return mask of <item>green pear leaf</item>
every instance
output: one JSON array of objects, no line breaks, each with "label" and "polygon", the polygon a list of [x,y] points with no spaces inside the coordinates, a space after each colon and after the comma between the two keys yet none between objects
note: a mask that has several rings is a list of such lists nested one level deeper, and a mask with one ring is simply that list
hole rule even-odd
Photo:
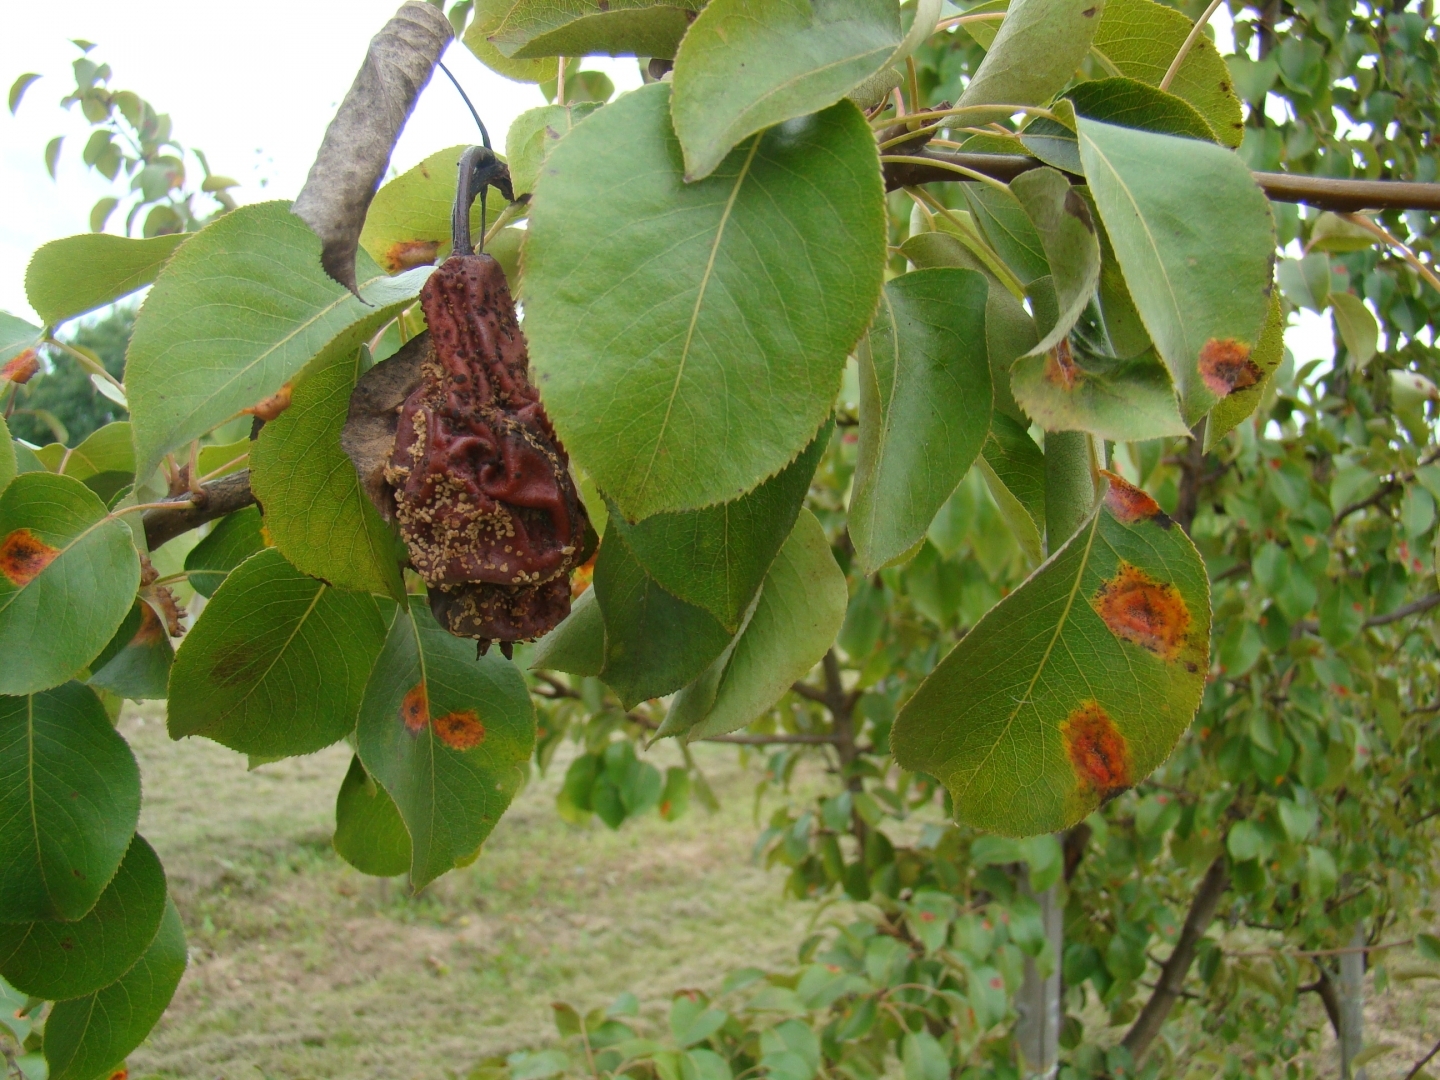
[{"label": "green pear leaf", "polygon": [[51,1080],[92,1080],[109,1075],[145,1039],[169,1004],[188,964],[184,928],[174,902],[167,899],[158,932],[143,955],[116,982],[87,996],[57,1002],[46,1021],[43,1049]]},{"label": "green pear leaf", "polygon": [[191,586],[204,597],[211,597],[229,573],[251,556],[267,546],[263,533],[264,524],[258,507],[252,505],[225,517],[215,524],[211,531],[186,555],[185,566]]},{"label": "green pear leaf", "polygon": [[126,383],[136,446],[137,476],[148,477],[166,453],[177,449],[276,392],[324,348],[358,347],[415,298],[430,270],[422,267],[390,279],[365,255],[358,257],[357,272],[362,301],[326,275],[319,261],[321,241],[282,201],[244,206],[217,219],[179,248],[163,269],[142,306],[127,353]]},{"label": "green pear leaf", "polygon": [[108,645],[90,664],[92,675],[85,681],[89,685],[132,700],[162,699],[166,696],[174,651],[164,623],[148,602],[137,597],[129,613]]},{"label": "green pear leaf", "polygon": [[130,611],[140,577],[139,558],[124,520],[110,517],[98,496],[73,477],[28,472],[16,477],[0,495],[0,654],[13,660],[0,665],[0,694],[27,694],[66,682],[104,649]]},{"label": "green pear leaf", "polygon": [[[1107,0],[1092,45],[1119,74],[1158,87],[1193,26],[1193,21],[1174,8],[1152,0]],[[1216,137],[1227,147],[1239,147],[1244,133],[1241,103],[1234,90],[1232,77],[1214,42],[1202,33],[1190,48],[1168,92],[1188,102],[1204,118]]]},{"label": "green pear leaf", "polygon": [[596,592],[592,586],[573,602],[569,616],[537,642],[532,655],[531,668],[537,670],[552,670],[584,676],[599,676],[605,665],[605,628],[603,616],[596,600]]},{"label": "green pear leaf", "polygon": [[1103,802],[1138,783],[1165,759],[1196,713],[1208,673],[1210,613],[1208,580],[1203,562],[1185,533],[1143,492],[1108,472],[1109,489],[1089,520],[1021,586],[994,607],[936,667],[897,716],[891,747],[900,766],[937,777],[951,790],[956,818],[974,827],[1013,837],[1053,832],[1078,822]]},{"label": "green pear leaf", "polygon": [[749,618],[726,650],[693,682],[676,694],[659,735],[682,734],[689,740],[734,732],[758,719],[817,664],[834,641],[844,619],[849,596],[844,576],[836,563],[823,529],[811,511],[802,510],[790,535],[770,567]]},{"label": "green pear leaf", "polygon": [[199,734],[245,754],[270,758],[312,753],[343,738],[354,729],[364,689],[385,637],[385,620],[377,597],[339,589],[297,571],[276,549],[268,548],[245,560],[218,588],[177,651],[169,688],[168,729],[173,739]]},{"label": "green pear leaf", "polygon": [[712,614],[669,593],[649,574],[626,543],[613,518],[597,554],[592,588],[604,621],[604,665],[599,675],[617,694],[625,708],[678,690],[702,672],[726,646],[732,636]]},{"label": "green pear leaf", "polygon": [[627,55],[672,58],[693,17],[704,6],[704,0],[510,0],[508,8],[487,39],[505,58],[518,59],[554,56]]},{"label": "green pear leaf", "polygon": [[1118,127],[1080,117],[1077,121],[1081,154],[1091,192],[1135,306],[1175,384],[1185,424],[1192,424],[1230,392],[1258,382],[1262,375],[1251,357],[1269,309],[1275,232],[1268,201],[1238,157],[1219,146],[1197,140]]},{"label": "green pear leaf", "polygon": [[832,408],[847,354],[863,332],[879,297],[884,256],[884,197],[873,138],[861,112],[848,101],[745,141],[708,179],[685,185],[680,150],[669,123],[669,85],[657,84],[631,92],[592,115],[553,148],[537,185],[525,247],[526,325],[533,365],[549,414],[572,457],[630,520],[733,500],[788,464],[809,443]]},{"label": "green pear leaf", "polygon": [[165,872],[154,850],[139,834],[135,834],[117,871],[92,909],[77,922],[40,921],[28,923],[0,923],[0,976],[25,994],[54,1001],[82,997],[111,985],[134,965],[154,941],[166,908],[167,888]]},{"label": "green pear leaf", "polygon": [[0,866],[0,923],[82,919],[95,905],[123,860],[133,835],[140,809],[140,775],[133,755],[124,739],[116,732],[94,691],[74,682],[26,697],[0,697]]},{"label": "green pear leaf", "polygon": [[25,273],[26,298],[48,327],[54,327],[74,317],[110,304],[152,283],[167,260],[188,235],[174,234],[138,239],[97,232],[50,241],[35,252]]},{"label": "green pear leaf", "polygon": [[672,110],[675,130],[684,151],[687,182],[709,176],[736,144],[757,131],[831,106],[857,85],[887,66],[902,38],[898,6],[889,0],[710,0],[688,31],[675,58]]},{"label": "green pear leaf", "polygon": [[411,845],[410,880],[415,889],[473,858],[523,782],[535,739],[535,713],[524,681],[512,663],[494,652],[477,658],[472,641],[454,637],[439,627],[423,600],[413,597],[408,610],[398,610],[365,690],[357,732],[358,753],[367,773],[384,787],[408,829]]},{"label": "green pear leaf", "polygon": [[[1011,0],[1004,20],[988,46],[986,55],[958,101],[959,106],[1002,105],[1044,105],[1071,80],[1090,48],[1105,9],[1105,0]],[[968,124],[1006,117],[1014,110],[1000,108],[993,117],[977,114],[976,119],[966,118]]]},{"label": "green pear leaf", "polygon": [[339,440],[348,415],[351,394],[368,365],[369,349],[347,345],[322,351],[294,385],[290,407],[263,427],[250,452],[251,484],[257,501],[264,507],[265,525],[275,546],[296,569],[341,588],[387,595],[398,601],[405,599],[400,566],[405,557],[394,529],[384,521],[362,488],[359,476]]},{"label": "green pear leaf", "polygon": [[337,853],[360,872],[373,876],[388,877],[403,875],[410,869],[412,854],[409,834],[394,802],[386,791],[367,774],[358,756],[352,756],[351,764],[337,796],[336,809],[336,827],[333,844]]},{"label": "green pear leaf", "polygon": [[632,524],[617,513],[610,518],[629,550],[660,587],[681,600],[706,610],[730,632],[736,631],[772,561],[792,529],[832,430],[827,422],[805,451],[781,472],[737,500],[697,510],[659,514]]},{"label": "green pear leaf", "polygon": [[857,352],[860,369],[860,441],[849,516],[849,531],[862,572],[871,573],[904,554],[922,540],[934,516],[964,478],[990,431],[992,391],[985,319],[990,284],[975,270],[936,268],[904,274],[886,284],[879,313]]}]

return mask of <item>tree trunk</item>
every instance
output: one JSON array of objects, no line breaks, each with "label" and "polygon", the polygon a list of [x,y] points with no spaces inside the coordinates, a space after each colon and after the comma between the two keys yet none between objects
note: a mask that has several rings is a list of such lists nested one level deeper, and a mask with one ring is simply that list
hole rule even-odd
[{"label": "tree trunk", "polygon": [[1057,884],[1036,895],[1030,888],[1028,871],[1022,871],[1020,884],[1025,894],[1038,900],[1047,947],[1053,961],[1053,971],[1043,978],[1033,957],[1025,957],[1023,981],[1015,1002],[1020,1017],[1015,1030],[1015,1039],[1026,1080],[1048,1080],[1056,1075],[1058,1064],[1060,1027],[1063,1022],[1061,995],[1061,961],[1063,946],[1063,912]]},{"label": "tree trunk", "polygon": [[1365,953],[1359,950],[1367,944],[1363,923],[1356,922],[1349,944],[1355,951],[1341,954],[1339,961],[1339,1019],[1338,1044],[1342,1080],[1366,1080],[1366,1069],[1351,1070],[1351,1062],[1364,1046],[1364,993]]}]

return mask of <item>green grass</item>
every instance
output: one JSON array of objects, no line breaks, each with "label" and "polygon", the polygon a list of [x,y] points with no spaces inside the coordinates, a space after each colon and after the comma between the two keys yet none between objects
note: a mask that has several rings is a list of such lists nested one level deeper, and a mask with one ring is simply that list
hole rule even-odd
[{"label": "green grass", "polygon": [[[549,1003],[566,1000],[585,1010],[633,990],[655,1020],[677,988],[715,988],[727,972],[746,965],[786,968],[815,920],[849,919],[854,907],[795,902],[782,896],[783,870],[765,872],[752,862],[755,769],[741,770],[734,747],[700,746],[697,753],[723,804],[714,816],[692,805],[690,816],[668,825],[653,813],[612,833],[597,822],[581,829],[563,824],[553,807],[563,765],[522,791],[474,865],[445,876],[416,898],[400,882],[366,878],[343,863],[330,849],[334,796],[350,760],[344,746],[247,771],[244,758],[205,740],[169,741],[160,705],[127,709],[120,726],[141,761],[145,798],[141,828],[162,856],[189,935],[192,962],[171,1009],[130,1062],[132,1076],[203,1080],[315,1080],[332,1077],[408,1080],[462,1076],[483,1057],[555,1042]],[[1368,1040],[1395,1048],[1368,1068],[1372,1080],[1399,1078],[1440,1033],[1440,981],[1396,981],[1366,1002]],[[1304,1055],[1324,1077],[1335,1077],[1333,1040],[1326,1029],[1319,1048]],[[647,756],[663,769],[679,756],[664,743]],[[1090,1033],[1104,1042],[1119,1040],[1124,1028],[1102,1030],[1099,1012]],[[1314,994],[1303,1005],[1313,1023],[1324,1024]],[[801,775],[803,788],[828,782],[818,769]],[[1182,1009],[1181,1028],[1198,1019]]]},{"label": "green grass", "polygon": [[[713,985],[734,967],[791,963],[818,905],[784,900],[782,871],[764,872],[751,862],[754,773],[741,772],[733,748],[707,747],[701,758],[723,804],[715,816],[698,809],[672,825],[652,814],[613,833],[598,824],[580,829],[561,823],[552,805],[563,767],[535,780],[517,799],[473,866],[452,873],[413,898],[400,882],[366,878],[343,863],[330,849],[334,797],[350,758],[344,746],[246,772],[244,758],[205,740],[169,741],[157,706],[128,711],[120,724],[140,760],[146,793],[141,828],[162,856],[189,935],[192,963],[168,1014],[131,1061],[132,1076],[227,1078],[444,1077],[464,1072],[482,1057],[554,1040],[549,1003],[565,999],[587,1009],[632,989],[654,1008],[676,988]],[[671,764],[669,747],[651,752],[658,765]]]}]

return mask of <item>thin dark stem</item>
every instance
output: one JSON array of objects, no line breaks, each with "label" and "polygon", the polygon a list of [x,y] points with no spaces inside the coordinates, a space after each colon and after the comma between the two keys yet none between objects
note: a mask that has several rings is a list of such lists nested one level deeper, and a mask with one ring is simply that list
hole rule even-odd
[{"label": "thin dark stem", "polygon": [[1182,475],[1174,518],[1184,531],[1189,535],[1198,507],[1200,490],[1203,481],[1204,447],[1206,420],[1203,416],[1191,432],[1191,439],[1185,453],[1179,460]]},{"label": "thin dark stem", "polygon": [[1184,993],[1183,984],[1197,953],[1199,944],[1215,915],[1219,904],[1230,883],[1223,853],[1213,861],[1202,880],[1193,900],[1177,943],[1162,968],[1158,983],[1122,1043],[1137,1061],[1143,1056],[1160,1031],[1175,1003]]},{"label": "thin dark stem", "polygon": [[487,149],[491,149],[491,144],[487,129],[480,118],[476,109],[456,77],[443,62],[437,61],[439,67],[450,80],[464,101],[476,123],[481,135],[483,146]]},{"label": "thin dark stem", "polygon": [[[1344,212],[1366,209],[1407,209],[1440,210],[1440,184],[1382,180],[1356,180],[1262,172],[1254,172],[1252,176],[1268,197],[1276,201],[1301,203],[1322,209]],[[1045,162],[1027,155],[948,152],[926,148],[907,153],[905,162],[887,162],[884,169],[887,190],[936,182],[956,182],[962,178],[954,169],[959,168],[1007,183],[1022,173],[1043,166]]]},{"label": "thin dark stem", "polygon": [[1414,1080],[1425,1066],[1440,1053],[1440,1039],[1435,1044],[1426,1055],[1417,1062],[1405,1075],[1404,1080]]}]

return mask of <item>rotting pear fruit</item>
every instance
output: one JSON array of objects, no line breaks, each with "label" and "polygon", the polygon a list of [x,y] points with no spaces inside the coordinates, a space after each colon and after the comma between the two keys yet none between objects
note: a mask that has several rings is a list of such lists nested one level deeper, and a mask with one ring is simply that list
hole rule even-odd
[{"label": "rotting pear fruit", "polygon": [[436,619],[454,635],[504,643],[536,639],[557,625],[570,611],[570,573],[589,558],[597,540],[568,469],[568,458],[529,379],[527,350],[503,271],[491,256],[462,254],[446,259],[420,293],[428,330],[362,377],[352,396],[342,443],[360,474],[366,492],[387,520],[396,520],[416,571],[426,583]]}]

